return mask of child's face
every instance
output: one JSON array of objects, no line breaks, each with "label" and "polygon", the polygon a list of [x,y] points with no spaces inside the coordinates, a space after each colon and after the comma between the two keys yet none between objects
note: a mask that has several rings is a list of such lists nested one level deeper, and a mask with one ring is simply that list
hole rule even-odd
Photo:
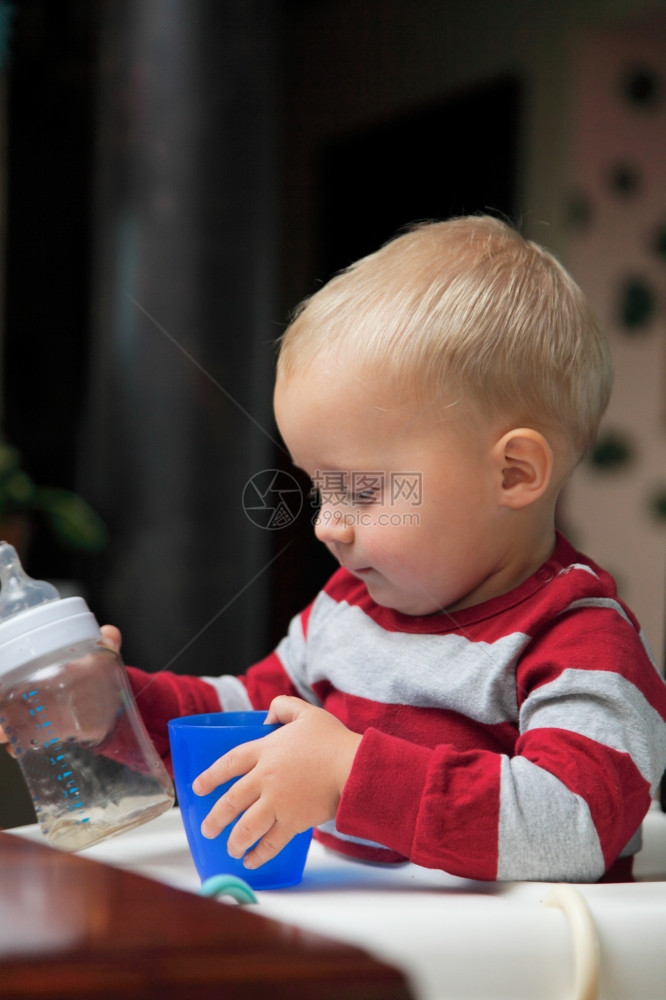
[{"label": "child's face", "polygon": [[497,502],[497,473],[490,456],[495,437],[489,432],[471,431],[454,407],[449,411],[408,401],[398,403],[392,393],[371,380],[314,366],[305,373],[279,378],[275,393],[275,411],[279,429],[296,465],[309,475],[322,500],[314,531],[342,566],[364,581],[372,598],[381,605],[409,615],[424,615],[474,604],[500,593],[503,562],[502,524],[506,513]]}]

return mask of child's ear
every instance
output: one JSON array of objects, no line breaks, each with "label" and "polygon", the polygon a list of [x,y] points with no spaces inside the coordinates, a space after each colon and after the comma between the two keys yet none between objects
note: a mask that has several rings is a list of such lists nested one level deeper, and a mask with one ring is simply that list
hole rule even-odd
[{"label": "child's ear", "polygon": [[500,506],[517,509],[527,506],[542,496],[551,482],[554,458],[552,450],[545,437],[539,432],[529,428],[517,428],[506,433],[494,446],[493,457],[499,476]]}]

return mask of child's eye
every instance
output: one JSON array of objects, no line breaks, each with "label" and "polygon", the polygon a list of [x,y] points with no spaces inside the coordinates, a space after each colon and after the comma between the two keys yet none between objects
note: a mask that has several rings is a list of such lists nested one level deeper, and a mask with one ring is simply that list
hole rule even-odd
[{"label": "child's eye", "polygon": [[376,502],[378,494],[377,490],[370,488],[352,494],[350,498],[352,503],[359,505],[367,505]]}]

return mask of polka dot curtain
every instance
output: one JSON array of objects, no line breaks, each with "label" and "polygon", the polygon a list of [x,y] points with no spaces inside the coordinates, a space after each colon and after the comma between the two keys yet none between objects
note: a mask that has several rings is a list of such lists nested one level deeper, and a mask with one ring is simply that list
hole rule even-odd
[{"label": "polka dot curtain", "polygon": [[614,394],[594,451],[573,477],[562,506],[562,525],[576,544],[616,575],[621,593],[640,618],[661,669],[665,665],[666,591],[666,12],[640,22],[587,33],[577,48],[574,66],[572,140],[564,211],[567,231],[565,262],[588,295],[610,339],[616,373]]}]

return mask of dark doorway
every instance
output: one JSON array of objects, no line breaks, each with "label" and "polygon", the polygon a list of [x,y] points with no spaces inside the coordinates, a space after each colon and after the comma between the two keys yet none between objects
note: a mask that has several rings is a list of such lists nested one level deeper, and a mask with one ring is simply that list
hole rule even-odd
[{"label": "dark doorway", "polygon": [[385,121],[334,141],[323,151],[320,174],[321,204],[318,236],[320,277],[325,278],[381,245],[411,222],[487,211],[514,219],[517,209],[517,193],[520,110],[520,86],[514,78],[505,78]]}]

